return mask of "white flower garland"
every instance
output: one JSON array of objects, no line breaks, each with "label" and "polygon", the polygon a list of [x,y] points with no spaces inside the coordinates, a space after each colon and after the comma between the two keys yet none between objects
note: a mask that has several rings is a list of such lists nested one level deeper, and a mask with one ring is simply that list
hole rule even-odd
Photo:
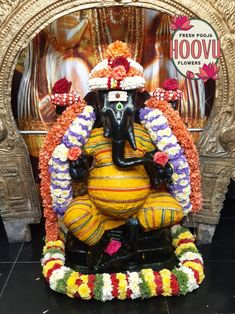
[{"label": "white flower garland", "polygon": [[[145,86],[145,79],[141,76],[136,76],[132,77],[127,77],[120,81],[120,86],[121,90],[141,89],[142,88]],[[109,82],[108,78],[104,77],[105,78],[95,78],[89,79],[88,84],[90,90],[107,90],[108,88],[108,82]],[[112,89],[113,89],[117,88],[118,84],[118,81],[114,80],[116,79],[111,78],[110,85]]]},{"label": "white flower garland", "polygon": [[94,109],[90,106],[86,106],[83,111],[71,124],[64,136],[61,143],[53,150],[52,156],[49,162],[49,171],[51,175],[51,183],[50,188],[52,200],[52,205],[54,209],[58,214],[63,215],[73,198],[71,179],[72,179],[69,173],[69,163],[67,157],[70,148],[77,147],[81,148],[85,144],[89,138],[95,119]]},{"label": "white flower garland", "polygon": [[172,186],[169,186],[171,193],[179,202],[182,206],[184,215],[186,215],[191,211],[192,207],[190,200],[191,189],[190,184],[190,170],[189,166],[180,146],[177,141],[177,139],[171,130],[166,119],[161,111],[157,109],[151,109],[145,106],[145,109],[141,109],[140,114],[141,122],[148,131],[151,138],[159,150],[166,153],[169,157],[169,162],[172,167],[174,172],[172,176],[173,184]]}]

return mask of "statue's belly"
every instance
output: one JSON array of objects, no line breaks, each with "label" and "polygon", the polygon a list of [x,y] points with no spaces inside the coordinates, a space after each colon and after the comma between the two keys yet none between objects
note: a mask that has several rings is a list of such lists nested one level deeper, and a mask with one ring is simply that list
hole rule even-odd
[{"label": "statue's belly", "polygon": [[131,216],[137,212],[139,208],[141,208],[145,202],[150,192],[150,187],[149,178],[143,166],[139,166],[128,169],[121,170],[112,165],[106,166],[102,165],[91,170],[88,180],[88,192],[91,199],[94,203],[96,207],[100,209],[101,213],[116,217],[127,218]]}]

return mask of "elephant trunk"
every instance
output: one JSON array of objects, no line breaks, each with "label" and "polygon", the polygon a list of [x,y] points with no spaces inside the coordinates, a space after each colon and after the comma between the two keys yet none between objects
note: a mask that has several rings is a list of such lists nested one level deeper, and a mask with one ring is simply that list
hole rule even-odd
[{"label": "elephant trunk", "polygon": [[137,157],[129,158],[125,158],[125,148],[126,140],[116,140],[112,139],[112,156],[113,162],[117,167],[122,168],[127,168],[145,164],[148,162],[149,162],[147,158],[143,157],[144,158]]}]

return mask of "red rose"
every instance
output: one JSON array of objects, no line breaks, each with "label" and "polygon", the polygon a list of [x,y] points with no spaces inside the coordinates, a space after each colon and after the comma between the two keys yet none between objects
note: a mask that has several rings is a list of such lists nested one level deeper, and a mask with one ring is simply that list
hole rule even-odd
[{"label": "red rose", "polygon": [[73,82],[69,82],[66,78],[63,78],[59,80],[54,84],[52,91],[53,94],[57,93],[61,94],[62,93],[68,93],[70,90],[72,83]]},{"label": "red rose", "polygon": [[81,149],[79,147],[75,146],[71,148],[70,148],[68,152],[67,158],[72,161],[77,160],[80,155],[81,155]]},{"label": "red rose", "polygon": [[128,60],[126,60],[128,59],[122,56],[118,56],[120,57],[117,57],[113,60],[112,61],[110,65],[111,65],[111,68],[114,68],[118,66],[124,66],[126,70],[127,73],[130,67],[130,64]]},{"label": "red rose", "polygon": [[169,159],[168,155],[166,153],[162,152],[156,152],[154,155],[154,162],[162,166],[165,166]]},{"label": "red rose", "polygon": [[173,90],[173,91],[178,89],[178,81],[175,79],[170,79],[172,78],[168,79],[163,83],[163,88],[166,90]]},{"label": "red rose", "polygon": [[112,240],[108,245],[104,251],[106,253],[110,255],[111,256],[117,252],[120,248],[121,246],[121,242],[116,240]]}]

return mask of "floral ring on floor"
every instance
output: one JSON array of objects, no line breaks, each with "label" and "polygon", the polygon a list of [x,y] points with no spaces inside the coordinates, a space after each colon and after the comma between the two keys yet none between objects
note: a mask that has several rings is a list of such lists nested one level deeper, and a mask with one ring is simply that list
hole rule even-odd
[{"label": "floral ring on floor", "polygon": [[43,267],[43,275],[49,283],[51,289],[57,292],[63,293],[73,298],[79,298],[87,300],[92,299],[103,301],[111,300],[115,298],[122,300],[129,298],[131,299],[142,298],[149,298],[155,296],[161,296],[183,295],[196,289],[203,280],[205,276],[204,275],[203,260],[194,243],[194,236],[188,229],[176,224],[171,230],[173,240],[172,242],[175,248],[175,254],[179,261],[178,267],[176,267],[171,271],[167,269],[163,269],[158,272],[151,269],[143,269],[139,272],[91,274],[85,275],[74,271],[65,265],[65,258],[64,243],[60,240],[47,242],[43,250],[43,257],[41,262]]}]

